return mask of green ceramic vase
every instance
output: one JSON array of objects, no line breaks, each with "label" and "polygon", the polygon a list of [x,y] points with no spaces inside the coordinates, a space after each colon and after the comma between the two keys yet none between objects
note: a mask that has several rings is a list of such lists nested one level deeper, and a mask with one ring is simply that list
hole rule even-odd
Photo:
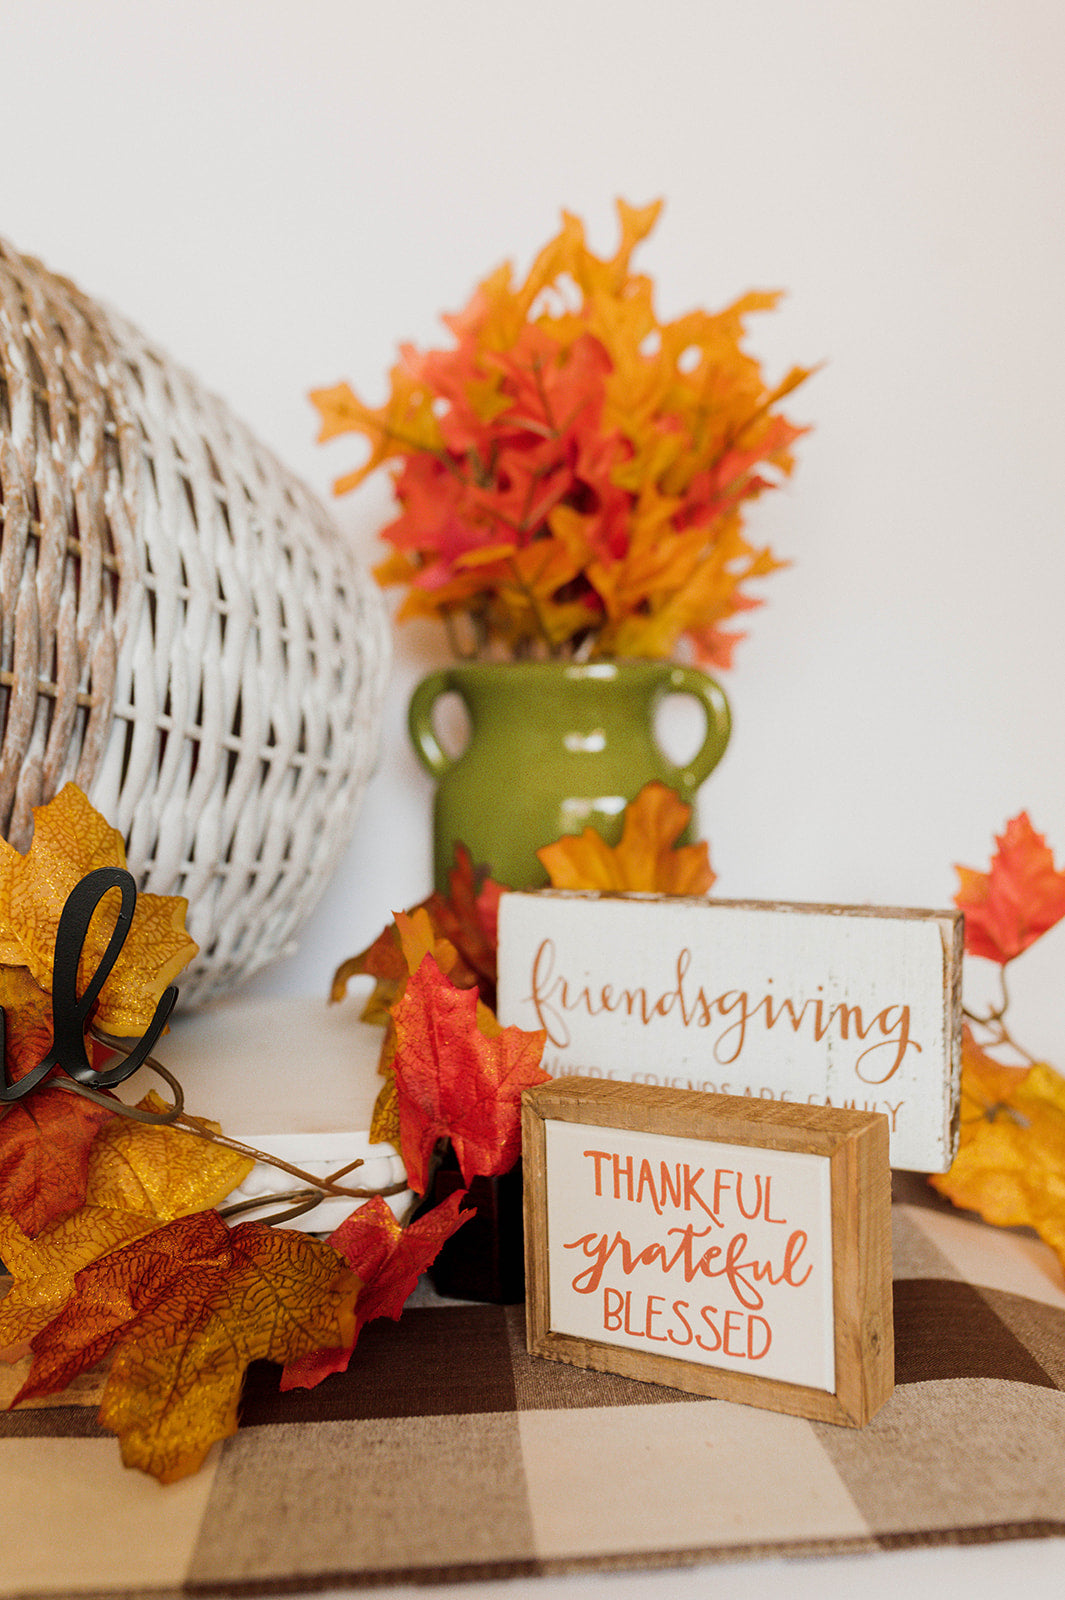
[{"label": "green ceramic vase", "polygon": [[[534,852],[544,845],[593,824],[612,845],[620,837],[623,809],[649,780],[662,780],[688,802],[722,756],[731,730],[728,704],[720,685],[701,671],[655,660],[575,665],[567,662],[462,664],[436,672],[418,684],[409,707],[409,729],[418,758],[438,783],[434,811],[434,869],[436,888],[446,893],[457,842],[467,845],[475,864],[488,866],[496,880],[516,889],[542,886],[548,879]],[[655,738],[654,719],[659,701],[667,694],[693,695],[702,705],[707,723],[704,741],[690,761],[678,767],[663,753]],[[434,705],[447,692],[460,696],[470,719],[470,738],[460,754],[452,758],[440,744],[433,722]]]}]

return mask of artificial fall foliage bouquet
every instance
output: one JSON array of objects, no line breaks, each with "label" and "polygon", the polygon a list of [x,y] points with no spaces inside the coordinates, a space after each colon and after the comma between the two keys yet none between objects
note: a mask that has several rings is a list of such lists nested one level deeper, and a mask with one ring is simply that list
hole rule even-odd
[{"label": "artificial fall foliage bouquet", "polygon": [[375,571],[380,583],[407,588],[398,616],[441,618],[458,655],[512,658],[671,657],[684,641],[698,665],[728,667],[739,634],[722,629],[727,619],[760,603],[741,587],[780,566],[768,549],[754,547],[744,535],[743,507],[793,471],[792,445],[803,430],[781,414],[778,404],[810,374],[797,366],[772,389],[742,344],[747,316],[776,306],[778,293],[751,292],[716,314],[698,310],[664,323],[654,313],[652,280],[631,270],[632,251],[656,224],[662,202],[637,209],[619,201],[621,244],[609,260],[590,252],[580,220],[570,214],[519,285],[505,263],[481,283],[463,311],[443,319],[454,341],[449,348],[421,351],[402,345],[385,405],[371,409],[344,383],[311,395],[321,417],[321,441],[353,431],[371,444],[365,465],[336,482],[337,493],[352,489],[383,463],[395,463],[394,487],[401,513],[382,531],[393,552]]}]

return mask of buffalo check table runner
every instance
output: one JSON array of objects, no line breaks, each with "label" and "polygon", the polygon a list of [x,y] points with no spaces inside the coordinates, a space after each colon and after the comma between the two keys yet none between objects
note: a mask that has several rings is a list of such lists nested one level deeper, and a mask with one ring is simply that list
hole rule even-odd
[{"label": "buffalo check table runner", "polygon": [[[824,1554],[1065,1534],[1065,1280],[1053,1254],[1029,1235],[1001,1232],[943,1208],[918,1179],[896,1183],[895,1232],[896,1391],[862,1431],[826,1425],[538,1360],[525,1352],[523,1308],[437,1302],[421,1291],[398,1324],[379,1320],[364,1331],[350,1370],[311,1390],[278,1394],[278,1368],[262,1364],[248,1374],[239,1433],[214,1449],[200,1474],[166,1489],[121,1466],[117,1444],[95,1421],[100,1378],[88,1375],[77,1392],[0,1414],[0,1540],[4,1597],[232,1595],[684,1565],[736,1556]],[[5,1404],[23,1375],[4,1368]]]}]

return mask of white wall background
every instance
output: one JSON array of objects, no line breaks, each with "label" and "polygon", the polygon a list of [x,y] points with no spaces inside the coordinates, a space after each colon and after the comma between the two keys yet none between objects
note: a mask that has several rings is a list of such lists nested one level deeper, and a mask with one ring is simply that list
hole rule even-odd
[{"label": "white wall background", "polygon": [[[767,601],[726,680],[736,727],[728,756],[701,793],[701,816],[723,895],[947,905],[954,890],[953,861],[985,866],[993,833],[1024,806],[1065,857],[1065,538],[1065,203],[1065,9],[1058,0],[624,0],[171,0],[0,0],[0,233],[126,313],[229,402],[322,495],[358,454],[354,439],[319,448],[306,390],[341,378],[378,400],[398,341],[440,342],[439,312],[463,305],[475,282],[507,255],[523,270],[566,206],[584,216],[597,249],[614,247],[613,197],[668,200],[664,218],[637,260],[658,281],[660,313],[720,305],[750,286],[787,288],[783,310],[753,322],[751,344],[774,376],[795,361],[828,363],[789,408],[815,425],[790,486],[756,506],[750,526],[794,565],[762,587]],[[294,956],[254,982],[256,992],[324,992],[334,965],[428,888],[430,787],[405,745],[404,706],[414,680],[445,657],[432,632],[401,632],[382,755],[348,858]],[[1065,1067],[1065,931],[1060,927],[1016,968],[1017,1025],[1029,1042]],[[384,481],[336,504],[337,517],[370,560],[390,502]]]}]

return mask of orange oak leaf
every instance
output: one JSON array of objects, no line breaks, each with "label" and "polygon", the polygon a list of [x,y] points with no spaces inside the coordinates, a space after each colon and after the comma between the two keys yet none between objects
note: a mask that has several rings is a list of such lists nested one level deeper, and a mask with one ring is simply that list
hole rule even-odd
[{"label": "orange oak leaf", "polygon": [[[0,952],[6,962],[27,967],[41,987],[50,992],[56,931],[66,898],[83,877],[98,866],[126,867],[123,837],[109,825],[74,784],[68,784],[50,803],[34,809],[35,827],[30,849],[24,856],[0,840],[0,925],[4,930]],[[151,1021],[159,997],[198,950],[183,927],[187,903],[183,898],[141,894],[137,899],[132,926],[112,971],[104,982],[93,1018],[100,1030],[123,1038],[143,1034]],[[106,895],[86,937],[79,974],[81,993],[100,963],[114,924],[106,910],[118,901],[117,889]]]},{"label": "orange oak leaf", "polygon": [[[8,1105],[0,1119],[0,1204],[30,1237],[83,1203],[90,1151],[98,1132],[114,1115],[105,1108],[47,1082],[23,1100]],[[52,1043],[51,1001],[25,968],[0,967],[0,1001],[5,1021],[5,1065],[9,1082],[15,1082],[44,1059]]]},{"label": "orange oak leaf", "polygon": [[960,883],[954,902],[964,912],[966,952],[1006,965],[1065,916],[1065,872],[1056,870],[1044,836],[1035,831],[1025,811],[1009,821],[1003,834],[995,837],[997,848],[987,873],[956,865]]},{"label": "orange oak leaf", "polygon": [[[0,1211],[0,1254],[14,1282],[0,1305],[0,1359],[15,1360],[28,1348],[28,1341],[59,1312],[73,1291],[76,1271],[115,1248],[173,1219],[218,1204],[246,1178],[254,1161],[222,1146],[170,1127],[149,1125],[112,1114],[88,1150],[84,1205],[43,1228],[31,1239],[13,1216]],[[158,1110],[161,1103],[154,1094],[140,1104],[143,1109]],[[61,1095],[76,1105],[89,1104],[70,1094]]]},{"label": "orange oak leaf", "polygon": [[705,842],[679,847],[675,843],[691,820],[692,808],[662,782],[649,782],[625,809],[622,837],[617,847],[610,847],[596,829],[588,826],[580,836],[566,836],[536,852],[553,886],[558,889],[651,892],[680,895],[707,895],[715,880]]},{"label": "orange oak leaf", "polygon": [[424,1195],[428,1181],[430,1160],[438,1140],[450,1138],[467,1186],[475,1175],[494,1176],[510,1170],[520,1154],[520,1102],[522,1089],[548,1080],[539,1065],[546,1039],[545,1031],[528,1032],[509,1026],[488,1037],[479,1018],[476,991],[457,989],[441,972],[431,955],[425,957],[394,1010],[397,1044],[394,1060],[402,1153],[412,1188]]},{"label": "orange oak leaf", "polygon": [[[334,974],[329,997],[334,1003],[344,998],[352,978],[367,974],[375,979],[375,988],[363,1012],[363,1021],[387,1023],[390,1009],[399,997],[413,965],[401,939],[402,917],[415,921],[426,950],[432,950],[439,964],[458,987],[477,986],[484,1002],[491,1007],[495,1001],[498,898],[504,889],[483,872],[474,868],[467,849],[458,844],[447,897],[435,892],[405,913],[396,913],[393,922],[364,950],[342,963]],[[425,919],[431,927],[436,948],[431,944]]]},{"label": "orange oak leaf", "polygon": [[[412,913],[395,913],[394,922],[406,968],[406,978],[415,972],[425,956],[431,954],[443,972],[456,982],[455,970],[459,963],[458,952],[450,941],[440,936],[426,908],[421,906]],[[460,982],[459,986],[466,987],[470,986]]]},{"label": "orange oak leaf", "polygon": [[1001,1226],[1030,1226],[1054,1249],[1065,1268],[1065,1078],[1044,1063],[1018,1068],[1003,1066],[981,1050],[967,1028],[963,1037],[959,1152],[947,1174],[931,1176],[931,1185],[961,1208],[977,1211],[986,1221]]},{"label": "orange oak leaf", "polygon": [[248,1363],[259,1358],[285,1363],[311,1350],[342,1346],[352,1339],[359,1279],[329,1246],[300,1233],[250,1221],[229,1231],[215,1212],[205,1211],[177,1220],[99,1259],[78,1272],[75,1292],[61,1313],[33,1340],[33,1365],[14,1403],[58,1391],[114,1349],[99,1421],[120,1437],[123,1461],[169,1484],[197,1470],[214,1442],[236,1432],[240,1392]]},{"label": "orange oak leaf", "polygon": [[397,1320],[419,1277],[433,1261],[444,1243],[474,1213],[459,1211],[467,1192],[460,1190],[404,1228],[396,1220],[386,1201],[377,1195],[342,1222],[327,1241],[359,1276],[363,1285],[356,1308],[356,1330],[350,1346],[313,1352],[285,1365],[279,1388],[313,1387],[332,1372],[346,1371],[362,1326],[382,1315]]},{"label": "orange oak leaf", "polygon": [[[330,991],[330,1003],[337,1003],[346,996],[349,984],[355,977],[368,976],[374,978],[374,988],[362,1011],[362,1021],[385,1026],[390,1023],[390,1009],[401,993],[409,973],[397,926],[393,920],[365,949],[341,963],[334,973]],[[421,908],[412,908],[411,915]]]}]

